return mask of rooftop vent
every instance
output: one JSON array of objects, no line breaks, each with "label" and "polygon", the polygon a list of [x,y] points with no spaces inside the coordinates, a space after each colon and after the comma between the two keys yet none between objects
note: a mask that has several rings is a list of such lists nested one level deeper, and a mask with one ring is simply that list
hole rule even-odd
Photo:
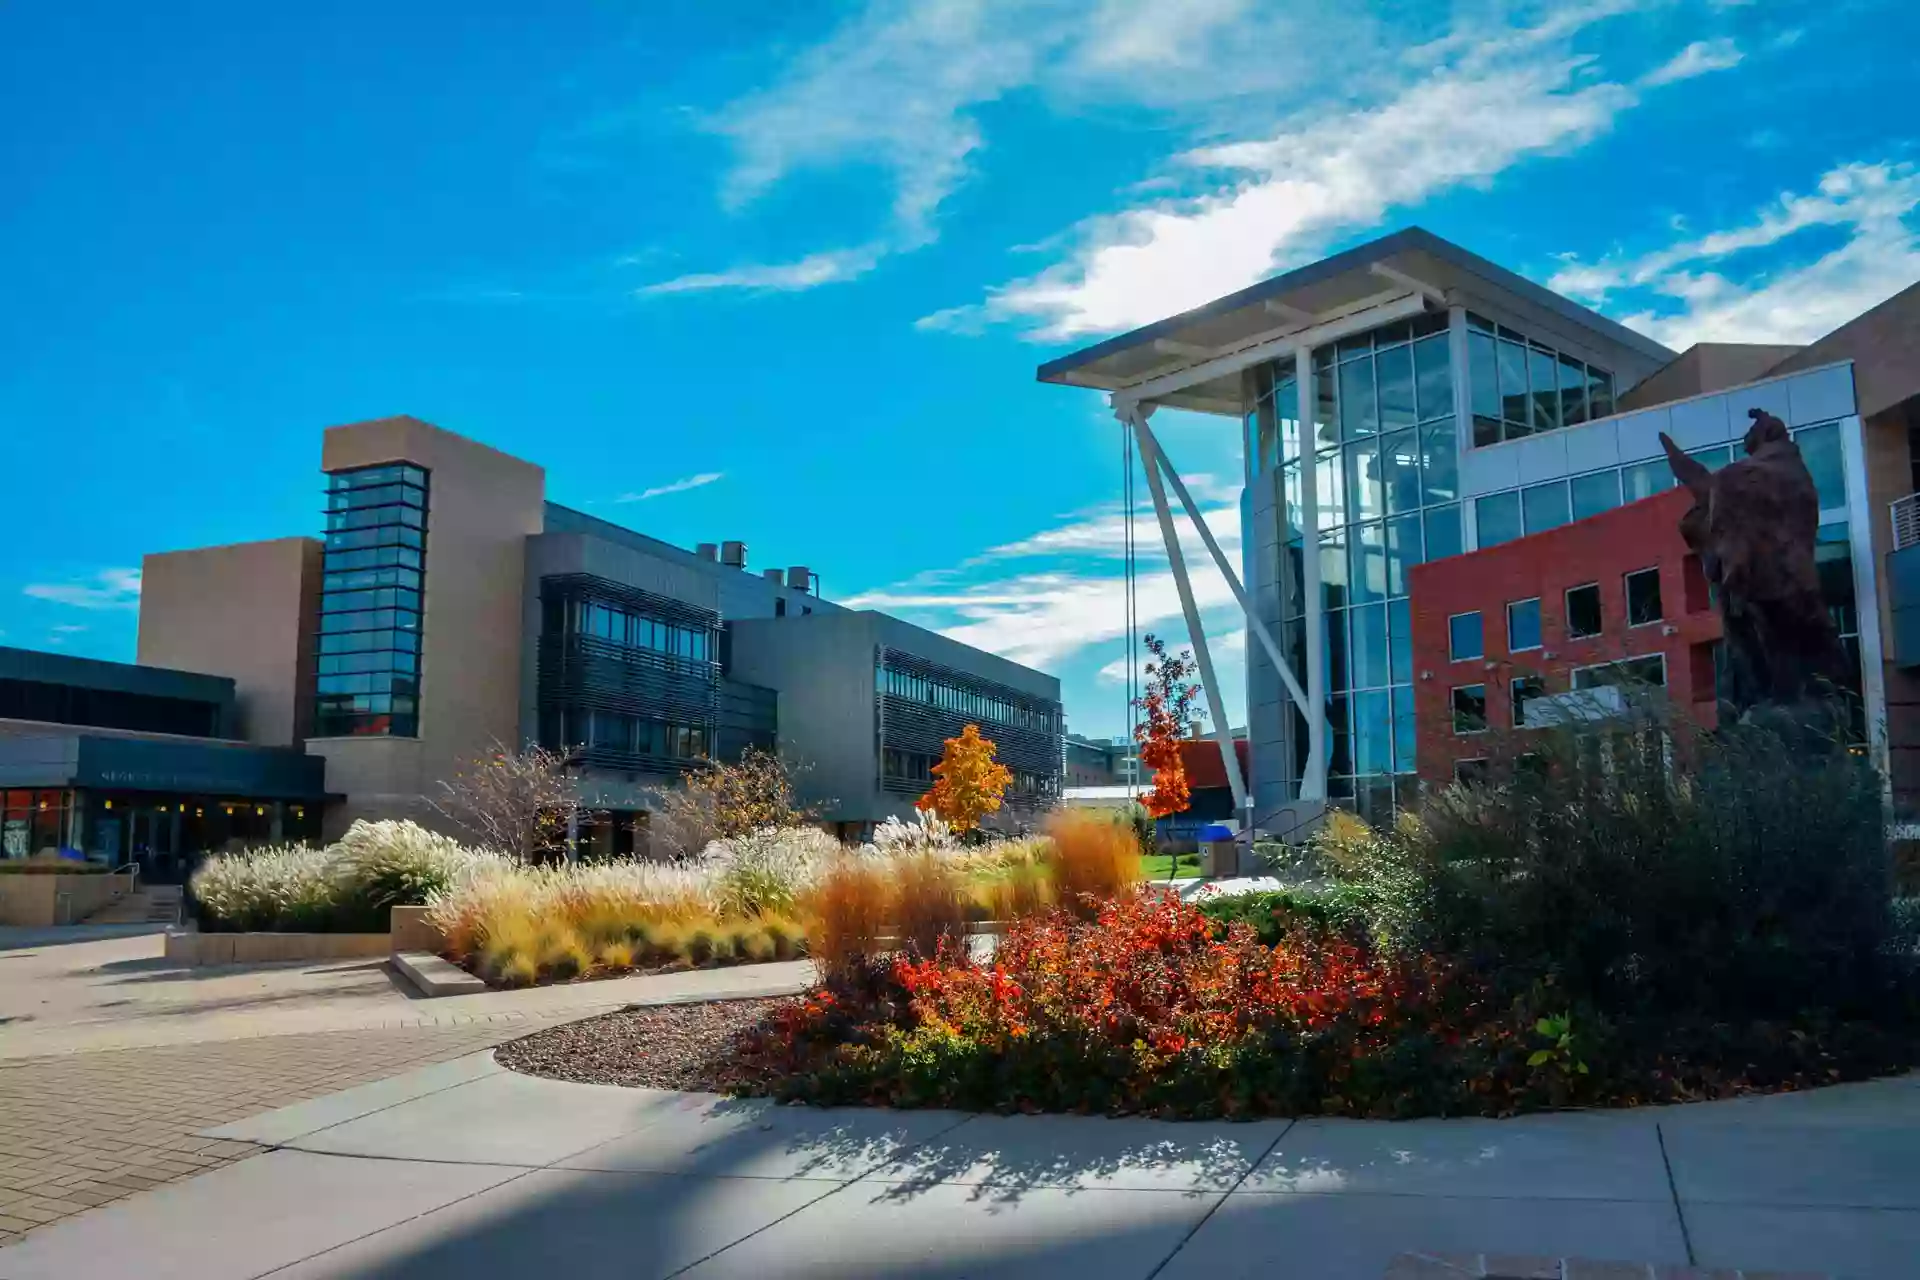
[{"label": "rooftop vent", "polygon": [[774,585],[782,585],[783,581],[783,575],[781,570],[777,568],[769,568],[762,571],[763,578]]},{"label": "rooftop vent", "polygon": [[718,561],[719,547],[714,543],[699,543],[696,548],[696,554],[699,559],[707,561]]},{"label": "rooftop vent", "polygon": [[786,572],[786,582],[790,588],[804,592],[811,592],[814,588],[814,576],[810,568],[803,566],[791,566]]},{"label": "rooftop vent", "polygon": [[721,544],[721,562],[731,567],[745,569],[747,565],[747,545],[741,541],[726,541]]}]

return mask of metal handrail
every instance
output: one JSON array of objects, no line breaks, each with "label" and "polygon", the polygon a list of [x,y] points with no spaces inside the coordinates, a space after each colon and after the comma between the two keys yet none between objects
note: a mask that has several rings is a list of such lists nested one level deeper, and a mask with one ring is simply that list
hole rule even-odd
[{"label": "metal handrail", "polygon": [[128,873],[128,888],[127,892],[129,896],[138,891],[141,868],[139,862],[134,860],[129,861],[111,870],[106,874],[113,876],[124,872]]},{"label": "metal handrail", "polygon": [[1892,544],[1895,552],[1920,543],[1920,493],[1915,493],[1895,500],[1889,504],[1892,530]]}]

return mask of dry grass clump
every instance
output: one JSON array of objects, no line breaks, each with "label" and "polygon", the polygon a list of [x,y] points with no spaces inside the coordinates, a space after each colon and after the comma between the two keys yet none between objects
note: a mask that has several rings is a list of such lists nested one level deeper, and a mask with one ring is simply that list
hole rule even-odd
[{"label": "dry grass clump", "polygon": [[933,958],[957,945],[964,947],[969,904],[962,879],[952,860],[930,850],[898,857],[892,861],[891,921],[901,950],[920,958]]},{"label": "dry grass clump", "polygon": [[1055,900],[1064,905],[1082,904],[1089,898],[1100,902],[1131,893],[1143,878],[1138,845],[1130,829],[1098,815],[1068,809],[1053,815],[1046,828],[1053,847],[1047,865],[1051,875]]},{"label": "dry grass clump", "polygon": [[850,975],[878,950],[878,941],[884,931],[893,894],[886,863],[880,859],[847,854],[835,859],[816,881],[804,905],[808,927],[808,949],[824,979],[831,981]]}]

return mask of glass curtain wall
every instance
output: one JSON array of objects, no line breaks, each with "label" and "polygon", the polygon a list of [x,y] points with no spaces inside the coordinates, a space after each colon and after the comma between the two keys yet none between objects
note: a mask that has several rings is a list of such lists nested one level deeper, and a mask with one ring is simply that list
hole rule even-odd
[{"label": "glass curtain wall", "polygon": [[[1447,314],[1433,313],[1347,338],[1312,353],[1311,423],[1302,427],[1292,361],[1274,365],[1256,377],[1257,406],[1248,428],[1259,470],[1280,469],[1285,546],[1281,597],[1284,641],[1296,670],[1305,671],[1305,604],[1301,587],[1303,555],[1311,543],[1318,557],[1326,622],[1325,679],[1329,703],[1329,793],[1371,818],[1388,818],[1397,802],[1410,802],[1417,786],[1407,573],[1411,566],[1462,550],[1454,396]],[[1297,786],[1309,749],[1305,720],[1289,708],[1294,725],[1290,781]],[[1302,485],[1314,483],[1319,527],[1303,529]]]},{"label": "glass curtain wall", "polygon": [[427,471],[405,463],[329,473],[318,651],[314,736],[362,735],[413,737],[417,735],[421,647],[421,617],[429,483]]},{"label": "glass curtain wall", "polygon": [[1468,312],[1468,363],[1474,446],[1488,445],[1607,417],[1614,413],[1614,380],[1611,371],[1601,369],[1477,315]]}]

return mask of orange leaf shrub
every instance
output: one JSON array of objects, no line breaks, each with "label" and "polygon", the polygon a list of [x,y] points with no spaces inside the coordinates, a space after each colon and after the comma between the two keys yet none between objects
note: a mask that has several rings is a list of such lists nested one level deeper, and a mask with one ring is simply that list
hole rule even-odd
[{"label": "orange leaf shrub", "polygon": [[1199,687],[1187,680],[1197,667],[1189,652],[1169,658],[1165,643],[1150,633],[1143,638],[1152,659],[1145,668],[1148,690],[1135,704],[1146,716],[1134,729],[1142,764],[1155,770],[1154,787],[1140,801],[1155,819],[1186,811],[1190,804],[1190,788],[1177,744],[1187,733]]},{"label": "orange leaf shrub", "polygon": [[982,737],[977,725],[967,724],[958,738],[946,739],[941,760],[930,768],[935,780],[932,789],[915,804],[918,809],[935,813],[959,836],[978,827],[982,820],[1001,809],[1003,794],[1012,781],[1012,772],[995,759],[996,743]]}]

